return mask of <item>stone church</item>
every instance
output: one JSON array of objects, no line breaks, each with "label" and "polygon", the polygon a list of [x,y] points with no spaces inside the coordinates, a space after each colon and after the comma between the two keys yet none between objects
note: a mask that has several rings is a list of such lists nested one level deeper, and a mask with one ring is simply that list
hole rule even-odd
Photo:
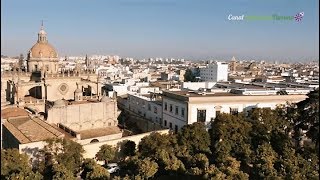
[{"label": "stone church", "polygon": [[16,68],[12,71],[2,73],[1,82],[1,121],[3,124],[3,148],[24,148],[26,152],[35,147],[40,148],[43,146],[43,141],[49,137],[68,137],[84,145],[90,143],[103,141],[122,137],[122,131],[117,127],[118,123],[117,118],[119,114],[116,99],[105,96],[105,93],[101,93],[102,85],[100,78],[93,69],[88,68],[83,70],[79,64],[73,71],[65,71],[60,69],[58,54],[54,47],[48,41],[47,34],[42,25],[39,31],[37,41],[28,52],[27,61],[27,67],[25,71],[20,68]]},{"label": "stone church", "polygon": [[70,100],[75,98],[75,93],[79,93],[79,89],[85,98],[97,98],[101,96],[101,83],[99,83],[99,78],[95,71],[96,70],[84,70],[80,68],[80,66],[72,71],[59,71],[59,63],[58,54],[53,46],[48,42],[47,35],[42,26],[39,32],[37,41],[28,52],[27,61],[27,69],[24,73],[21,69],[16,69],[13,71],[3,73],[1,81],[1,92],[2,103],[7,103],[22,105],[35,102],[37,103],[47,101],[54,101],[63,99]]}]

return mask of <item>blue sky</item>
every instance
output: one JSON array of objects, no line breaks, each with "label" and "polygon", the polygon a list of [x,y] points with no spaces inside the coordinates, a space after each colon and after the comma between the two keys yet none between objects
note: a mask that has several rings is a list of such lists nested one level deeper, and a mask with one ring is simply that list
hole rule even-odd
[{"label": "blue sky", "polygon": [[[145,58],[150,57],[168,57],[192,59],[229,59],[233,56],[240,58],[275,60],[285,60],[300,61],[319,57],[319,0],[228,0],[97,0],[56,0],[52,1],[46,0],[1,0],[1,55],[17,56],[22,52],[25,56],[37,39],[37,33],[40,28],[41,20],[44,20],[45,29],[48,34],[48,39],[58,52],[59,56],[72,56],[90,54],[115,54],[125,57]],[[300,12],[304,12],[303,20],[299,22],[291,21],[229,21],[227,18],[229,14],[235,15],[270,16],[274,14],[286,16],[292,16]]]}]

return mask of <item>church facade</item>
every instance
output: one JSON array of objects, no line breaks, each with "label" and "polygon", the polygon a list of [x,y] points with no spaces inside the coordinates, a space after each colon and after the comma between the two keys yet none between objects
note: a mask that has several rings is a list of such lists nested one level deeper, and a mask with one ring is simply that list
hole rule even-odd
[{"label": "church facade", "polygon": [[18,105],[23,106],[29,103],[36,103],[48,101],[54,101],[62,99],[69,100],[74,99],[76,89],[80,89],[83,95],[90,98],[95,97],[97,98],[101,96],[101,84],[99,81],[99,77],[95,72],[95,70],[84,70],[79,67],[72,71],[59,71],[59,63],[58,54],[53,46],[48,42],[47,35],[42,26],[38,34],[38,39],[37,41],[28,52],[27,61],[27,69],[24,73],[21,69],[2,73],[1,88],[1,94],[2,102],[5,102]]},{"label": "church facade", "polygon": [[79,64],[74,70],[63,71],[59,66],[59,61],[58,54],[54,47],[48,42],[47,35],[42,26],[36,43],[32,47],[28,53],[27,60],[27,67],[25,71],[18,68],[2,74],[1,83],[1,100],[2,98],[1,110],[6,113],[1,115],[4,130],[3,137],[3,148],[19,148],[21,151],[28,152],[32,148],[41,148],[48,137],[67,137],[84,145],[89,143],[115,139],[122,137],[122,131],[118,127],[118,122],[117,118],[119,114],[117,106],[117,102],[115,98],[110,98],[101,93],[102,85],[99,78],[94,69],[87,70],[81,69]]}]

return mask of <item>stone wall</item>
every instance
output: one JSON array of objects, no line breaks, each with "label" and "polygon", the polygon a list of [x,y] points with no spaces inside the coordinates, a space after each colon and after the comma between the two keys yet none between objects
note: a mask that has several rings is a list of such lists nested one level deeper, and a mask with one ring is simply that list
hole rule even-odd
[{"label": "stone wall", "polygon": [[[122,142],[128,140],[133,141],[138,145],[142,138],[151,134],[153,132],[151,132],[150,132],[146,133],[130,136],[125,137],[118,139],[106,141],[93,143],[88,144],[83,146],[84,150],[85,150],[84,157],[85,158],[94,158],[96,154],[100,149],[101,146],[105,144],[111,145],[115,147],[121,143]],[[164,129],[166,130],[153,131],[156,132],[157,132],[161,134],[167,134],[169,133],[169,129]]]},{"label": "stone wall", "polygon": [[62,107],[53,107],[50,109],[48,109],[48,116],[47,123],[52,123],[56,124],[61,123],[66,126],[76,131],[98,128],[113,126],[117,126],[117,106],[115,101],[111,101],[109,102],[98,102],[79,104],[75,104],[69,105]]}]

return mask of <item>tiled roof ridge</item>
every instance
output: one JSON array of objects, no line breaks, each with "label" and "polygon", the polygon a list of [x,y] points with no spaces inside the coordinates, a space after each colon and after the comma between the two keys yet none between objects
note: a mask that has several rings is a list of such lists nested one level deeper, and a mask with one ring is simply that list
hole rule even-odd
[{"label": "tiled roof ridge", "polygon": [[[53,135],[58,136],[59,136],[63,134],[57,130],[51,125],[43,121],[38,118],[33,118],[32,120],[40,126],[44,128],[46,130],[53,134]],[[50,128],[47,127],[49,126]]]}]

